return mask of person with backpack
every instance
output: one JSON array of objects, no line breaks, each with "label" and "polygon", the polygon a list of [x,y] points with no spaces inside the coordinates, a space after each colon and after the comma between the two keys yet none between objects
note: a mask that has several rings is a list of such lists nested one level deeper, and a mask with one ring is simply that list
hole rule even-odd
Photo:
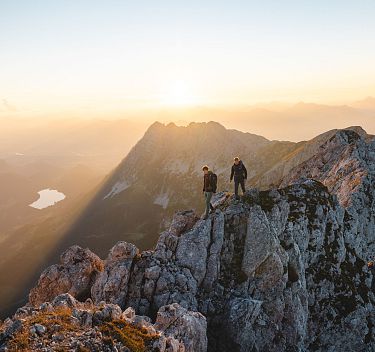
[{"label": "person with backpack", "polygon": [[206,220],[208,217],[210,210],[213,212],[214,208],[211,203],[211,200],[213,193],[216,193],[217,185],[217,175],[211,171],[210,171],[208,166],[206,165],[202,167],[202,171],[204,172],[203,192],[205,197],[205,205],[206,203],[204,220]]},{"label": "person with backpack", "polygon": [[247,170],[245,166],[241,160],[240,161],[239,157],[235,157],[234,160],[234,164],[232,165],[230,179],[231,183],[234,177],[235,195],[236,199],[239,199],[238,194],[238,189],[240,184],[241,186],[242,192],[245,193],[245,181],[247,178]]}]

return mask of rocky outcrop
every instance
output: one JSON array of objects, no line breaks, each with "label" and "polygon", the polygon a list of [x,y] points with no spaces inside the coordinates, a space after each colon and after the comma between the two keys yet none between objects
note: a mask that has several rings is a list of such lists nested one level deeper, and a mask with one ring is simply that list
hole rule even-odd
[{"label": "rocky outcrop", "polygon": [[103,300],[109,302],[124,306],[127,293],[127,288],[134,257],[138,254],[138,250],[134,245],[124,242],[118,242],[110,251],[108,257],[105,261],[104,270],[100,272],[94,284],[91,288],[91,296],[95,302],[99,302]]},{"label": "rocky outcrop", "polygon": [[185,348],[185,352],[207,351],[207,333],[206,335],[207,326],[205,317],[201,314],[197,312],[189,312],[178,304],[173,302],[173,304],[165,306],[159,309],[156,319],[155,328],[161,331],[165,334],[173,337],[177,340],[182,342]]},{"label": "rocky outcrop", "polygon": [[29,301],[34,305],[38,305],[52,298],[61,293],[69,293],[78,299],[83,300],[89,297],[91,288],[99,272],[103,271],[103,262],[99,257],[88,249],[84,249],[76,245],[67,249],[60,257],[60,264],[53,265],[43,271],[38,281],[37,286],[32,289],[29,295]]},{"label": "rocky outcrop", "polygon": [[202,352],[207,350],[206,319],[201,313],[190,312],[176,304],[163,307],[158,313],[158,318],[155,324],[151,324],[149,317],[137,316],[133,309],[129,308],[124,311],[117,305],[102,302],[98,305],[94,305],[90,298],[84,302],[79,302],[69,294],[62,294],[57,296],[50,302],[46,302],[38,307],[26,306],[19,308],[12,319],[7,319],[0,327],[0,351],[90,351],[152,352]]}]

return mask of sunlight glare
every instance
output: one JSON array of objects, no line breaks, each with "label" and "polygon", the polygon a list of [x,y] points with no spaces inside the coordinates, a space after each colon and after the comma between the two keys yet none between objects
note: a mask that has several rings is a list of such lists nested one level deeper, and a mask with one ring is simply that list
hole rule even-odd
[{"label": "sunlight glare", "polygon": [[161,105],[174,106],[190,106],[196,104],[198,99],[193,95],[191,87],[183,80],[179,80],[173,82],[166,90],[164,94],[162,94],[160,101]]}]

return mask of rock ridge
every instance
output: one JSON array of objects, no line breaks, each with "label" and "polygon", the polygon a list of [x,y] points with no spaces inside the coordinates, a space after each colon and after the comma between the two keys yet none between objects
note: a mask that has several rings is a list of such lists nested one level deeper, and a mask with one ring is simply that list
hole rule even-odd
[{"label": "rock ridge", "polygon": [[[375,347],[375,317],[374,276],[365,263],[374,247],[374,224],[373,189],[363,195],[364,184],[352,191],[348,207],[343,206],[338,195],[316,179],[305,178],[282,188],[263,191],[255,189],[247,191],[242,201],[236,201],[225,193],[218,193],[214,199],[216,210],[207,221],[199,219],[193,211],[177,212],[168,230],[162,232],[154,250],[139,252],[134,245],[121,241],[114,245],[104,262],[86,249],[69,248],[62,257],[74,258],[77,252],[82,254],[82,258],[96,258],[91,260],[61,260],[61,264],[47,268],[30,294],[30,305],[36,305],[43,301],[53,300],[58,291],[47,289],[51,284],[78,297],[87,291],[87,282],[91,283],[90,297],[96,305],[102,302],[119,306],[121,310],[134,309],[137,314],[156,320],[160,312],[176,304],[190,314],[182,320],[185,331],[174,334],[180,342],[188,345],[186,336],[194,336],[194,325],[189,322],[196,312],[202,315],[207,326],[208,348],[202,338],[195,342],[195,351],[313,351],[341,350],[370,351]],[[67,273],[74,273],[74,285],[67,284]],[[351,139],[357,137],[350,132]],[[87,277],[95,277],[92,282]],[[360,181],[366,182],[366,176]]]}]

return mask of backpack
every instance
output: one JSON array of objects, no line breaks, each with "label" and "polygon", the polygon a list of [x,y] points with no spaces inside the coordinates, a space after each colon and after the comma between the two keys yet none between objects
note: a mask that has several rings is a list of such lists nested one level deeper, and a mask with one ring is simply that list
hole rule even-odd
[{"label": "backpack", "polygon": [[217,187],[217,175],[215,173],[211,173],[210,183],[212,188],[213,193],[216,193]]}]

